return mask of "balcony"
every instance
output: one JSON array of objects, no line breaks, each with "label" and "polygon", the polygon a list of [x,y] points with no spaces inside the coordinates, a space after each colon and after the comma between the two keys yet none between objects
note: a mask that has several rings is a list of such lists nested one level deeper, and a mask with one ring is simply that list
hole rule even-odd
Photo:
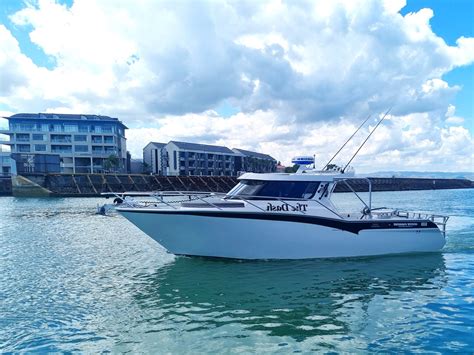
[{"label": "balcony", "polygon": [[51,153],[56,154],[72,154],[72,150],[71,149],[67,150],[69,149],[51,149]]},{"label": "balcony", "polygon": [[72,141],[72,137],[70,136],[52,135],[51,136],[51,142],[54,143],[60,143],[65,144],[63,143],[70,144]]},{"label": "balcony", "polygon": [[14,144],[14,142],[10,140],[5,140],[7,139],[0,138],[0,145],[10,145]]},{"label": "balcony", "polygon": [[27,153],[31,152],[31,148],[30,145],[17,145],[17,147],[16,151],[22,153]]}]

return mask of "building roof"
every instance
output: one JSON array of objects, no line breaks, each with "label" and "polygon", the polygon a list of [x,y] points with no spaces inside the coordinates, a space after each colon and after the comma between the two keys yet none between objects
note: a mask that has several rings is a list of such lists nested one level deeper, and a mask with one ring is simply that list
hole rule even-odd
[{"label": "building roof", "polygon": [[55,120],[59,119],[60,120],[83,121],[109,121],[120,124],[125,128],[128,128],[117,118],[106,116],[99,115],[81,114],[69,114],[47,113],[19,113],[13,115],[9,117],[3,117],[6,119],[32,119],[37,120],[42,119]]},{"label": "building roof", "polygon": [[183,142],[175,141],[171,141],[168,143],[172,143],[174,144],[179,148],[184,150],[199,151],[213,152],[215,153],[228,154],[235,155],[235,152],[228,148],[223,146],[212,145],[202,144]]},{"label": "building roof", "polygon": [[258,158],[261,159],[275,160],[276,162],[276,159],[275,159],[269,155],[261,153],[250,151],[244,150],[242,149],[234,148],[233,151],[241,154],[245,156]]},{"label": "building roof", "polygon": [[158,149],[163,148],[166,144],[167,143],[153,142],[149,142],[143,149],[147,148],[150,144],[151,145],[156,148]]}]

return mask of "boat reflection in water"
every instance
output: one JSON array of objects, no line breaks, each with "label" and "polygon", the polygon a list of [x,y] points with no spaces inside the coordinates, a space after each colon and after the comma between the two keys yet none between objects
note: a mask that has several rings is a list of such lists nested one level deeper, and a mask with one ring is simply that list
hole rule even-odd
[{"label": "boat reflection in water", "polygon": [[[225,325],[239,325],[245,338],[246,331],[264,331],[267,335],[288,336],[299,341],[316,335],[328,335],[324,341],[330,341],[331,335],[340,337],[358,331],[353,327],[365,327],[366,323],[376,324],[380,317],[389,322],[406,321],[412,313],[418,312],[420,304],[429,303],[445,283],[445,262],[442,253],[355,259],[319,259],[320,260],[236,262],[236,261],[205,259],[205,258],[178,258],[172,263],[158,270],[135,297],[140,307],[148,308],[157,326],[165,324],[182,331],[213,329]],[[418,311],[410,310],[410,305],[403,304],[403,295],[412,293],[411,298],[415,298]],[[395,302],[395,309],[387,307],[387,302]],[[406,309],[400,312],[399,306]]]}]

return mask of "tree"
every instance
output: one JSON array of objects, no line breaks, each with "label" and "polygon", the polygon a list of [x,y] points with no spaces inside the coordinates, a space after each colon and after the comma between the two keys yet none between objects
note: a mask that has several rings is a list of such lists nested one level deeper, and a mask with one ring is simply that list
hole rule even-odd
[{"label": "tree", "polygon": [[119,167],[120,161],[120,160],[117,155],[111,154],[113,155],[109,155],[109,157],[105,159],[103,165],[104,169],[109,171],[114,170]]},{"label": "tree", "polygon": [[143,162],[142,165],[143,169],[142,167],[142,173],[150,173],[151,171],[150,165],[146,162]]},{"label": "tree", "polygon": [[294,173],[298,170],[299,166],[300,165],[297,164],[293,165],[293,167],[286,167],[285,169],[285,173]]}]

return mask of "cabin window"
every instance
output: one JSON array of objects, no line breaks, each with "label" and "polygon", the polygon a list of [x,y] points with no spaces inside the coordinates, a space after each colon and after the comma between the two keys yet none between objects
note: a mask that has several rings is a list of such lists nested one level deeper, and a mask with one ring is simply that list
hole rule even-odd
[{"label": "cabin window", "polygon": [[270,181],[248,180],[242,180],[235,188],[230,191],[228,195],[233,196],[250,197],[254,198],[259,197],[269,197],[284,198],[307,199],[312,198],[316,192],[320,182],[294,181]]}]

